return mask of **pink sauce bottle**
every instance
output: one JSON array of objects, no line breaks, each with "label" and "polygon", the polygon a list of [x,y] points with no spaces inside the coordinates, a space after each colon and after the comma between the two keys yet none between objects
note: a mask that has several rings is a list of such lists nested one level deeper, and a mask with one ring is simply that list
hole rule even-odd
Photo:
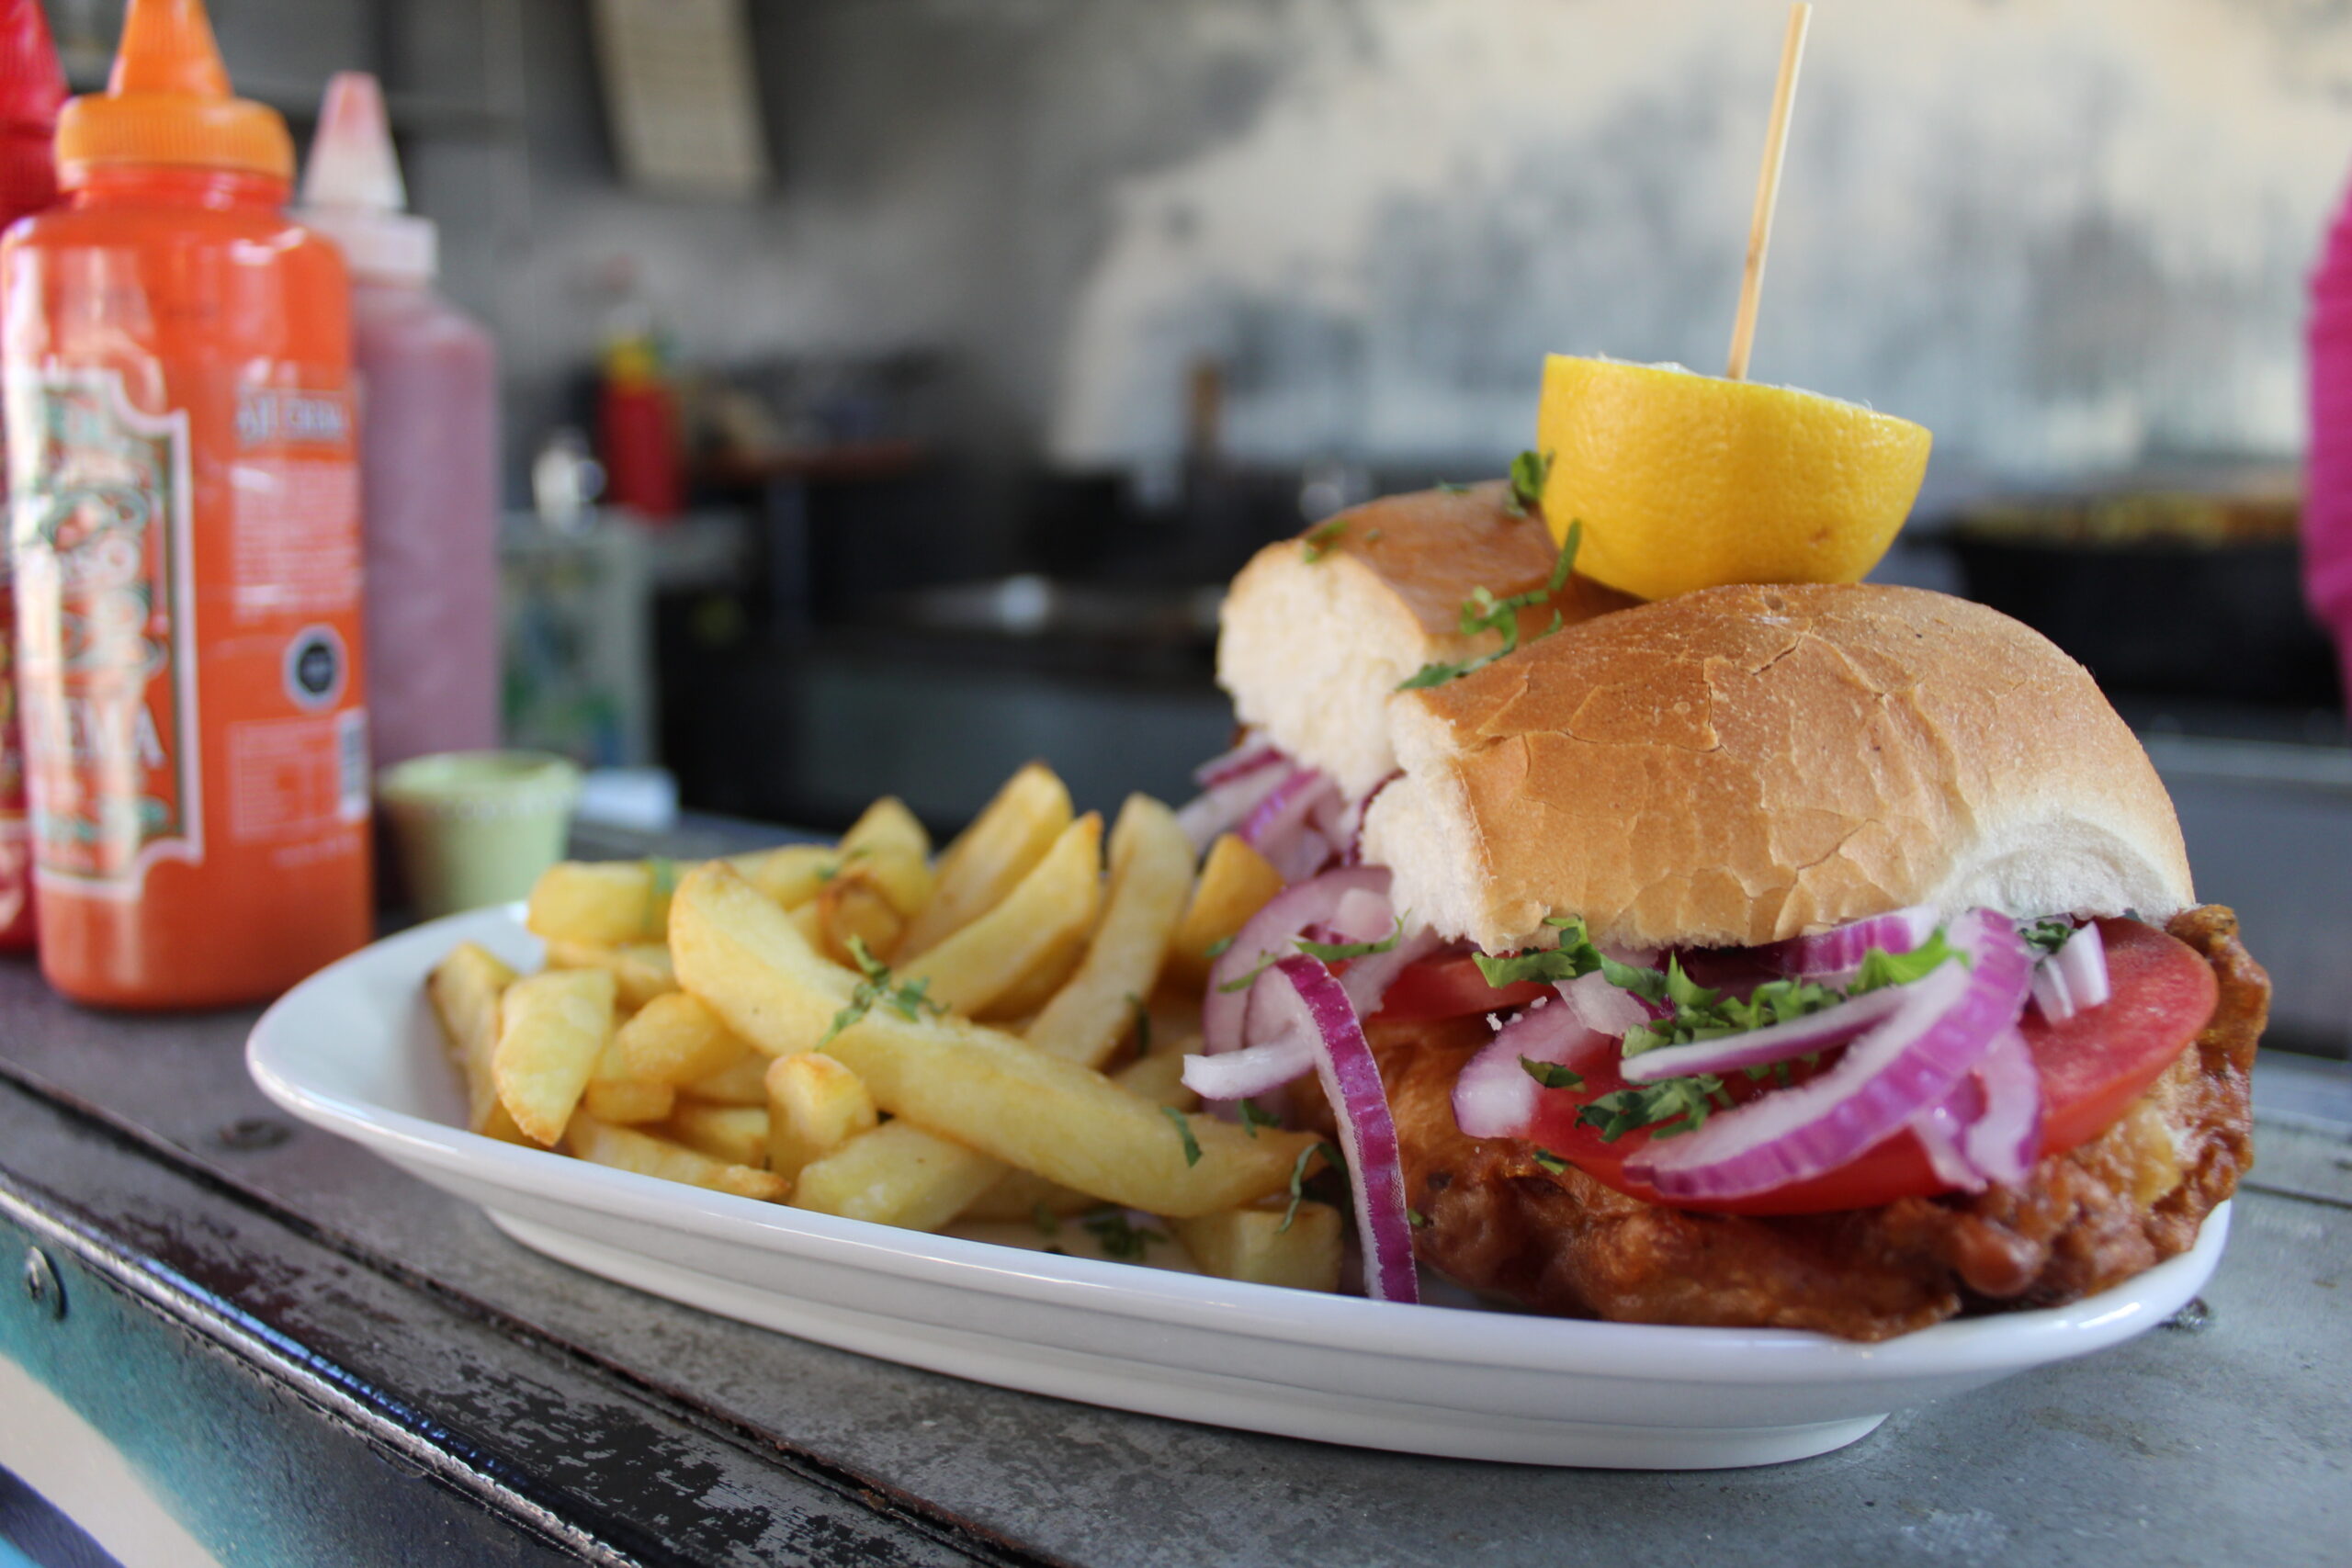
[{"label": "pink sauce bottle", "polygon": [[2311,309],[2307,323],[2309,420],[2306,491],[2302,516],[2303,570],[2307,601],[2317,618],[2329,629],[2337,646],[2347,702],[2352,702],[2352,195],[2333,223],[2310,283]]},{"label": "pink sauce bottle", "polygon": [[[56,205],[59,194],[53,151],[55,122],[66,95],[66,84],[38,0],[0,0],[0,228]],[[25,761],[15,683],[16,617],[5,525],[0,527],[0,950],[29,950],[37,937]],[[0,519],[6,516],[6,457],[0,449]]]},{"label": "pink sauce bottle", "polygon": [[437,236],[433,221],[409,213],[379,85],[371,74],[345,72],[330,81],[304,177],[299,220],[338,244],[352,274],[354,353],[359,388],[368,648],[367,692],[373,761],[381,768],[424,753],[492,748],[499,739],[499,430],[495,348],[484,329],[435,291]]}]

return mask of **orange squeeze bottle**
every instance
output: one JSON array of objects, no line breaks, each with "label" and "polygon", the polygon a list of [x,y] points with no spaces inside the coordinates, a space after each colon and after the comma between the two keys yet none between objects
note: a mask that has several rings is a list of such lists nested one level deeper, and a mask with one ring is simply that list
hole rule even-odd
[{"label": "orange squeeze bottle", "polygon": [[360,538],[347,282],[334,246],[282,216],[293,172],[292,144],[276,111],[232,96],[200,0],[131,0],[108,90],[65,106],[55,146],[66,206],[17,225],[0,247],[13,556],[18,593],[20,671],[44,974],[58,989],[85,1002],[145,1008],[209,1006],[265,998],[368,940],[371,917],[366,716],[362,705]]}]

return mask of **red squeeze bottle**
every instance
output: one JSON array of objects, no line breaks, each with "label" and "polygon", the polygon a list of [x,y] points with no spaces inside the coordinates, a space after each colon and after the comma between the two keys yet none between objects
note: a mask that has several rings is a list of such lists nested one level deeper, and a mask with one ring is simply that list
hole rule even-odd
[{"label": "red squeeze bottle", "polygon": [[[0,0],[0,228],[55,205],[58,194],[51,144],[57,115],[66,95],[66,84],[38,0]],[[36,939],[34,890],[23,751],[13,671],[16,650],[14,599],[4,537],[0,536],[0,951],[30,949]],[[0,519],[6,515],[5,446],[0,445]]]},{"label": "red squeeze bottle", "polygon": [[57,169],[69,206],[20,222],[0,247],[21,680],[45,976],[62,992],[89,1003],[147,1008],[209,1006],[264,998],[363,944],[370,935],[369,791],[361,641],[361,535],[347,276],[334,245],[283,216],[294,170],[291,141],[275,110],[233,96],[198,0],[131,0],[107,92],[67,103],[57,126]]}]

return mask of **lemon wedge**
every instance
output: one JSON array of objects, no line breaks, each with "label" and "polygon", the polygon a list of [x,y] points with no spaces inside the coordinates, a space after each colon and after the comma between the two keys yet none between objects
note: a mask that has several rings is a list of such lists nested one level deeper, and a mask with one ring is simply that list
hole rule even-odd
[{"label": "lemon wedge", "polygon": [[1656,366],[1555,355],[1546,359],[1536,446],[1551,462],[1543,492],[1544,513],[1556,539],[1577,519],[1584,524],[1578,574],[1646,600],[1733,582],[1844,582],[1860,581],[1880,561],[1910,511],[1924,477],[1932,435],[1921,425],[1819,394]]}]

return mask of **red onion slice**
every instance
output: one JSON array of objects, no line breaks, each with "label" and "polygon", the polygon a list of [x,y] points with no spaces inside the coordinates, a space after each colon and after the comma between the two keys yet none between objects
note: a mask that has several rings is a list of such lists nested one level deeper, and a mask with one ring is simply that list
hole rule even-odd
[{"label": "red onion slice", "polygon": [[1962,1151],[1971,1167],[1994,1182],[2012,1183],[2021,1180],[2040,1158],[2043,1106],[2040,1077],[2031,1050],[2014,1026],[1996,1037],[1975,1075],[1984,1102],[1982,1111],[1967,1129]]},{"label": "red onion slice", "polygon": [[1771,967],[1792,976],[1813,978],[1856,970],[1873,947],[1893,954],[1911,952],[1926,942],[1939,921],[1933,907],[1919,906],[1849,923],[1817,934],[1794,938],[1756,950],[1757,955]]},{"label": "red onion slice", "polygon": [[1295,954],[1295,938],[1314,925],[1333,923],[1348,893],[1361,891],[1385,894],[1390,875],[1385,867],[1356,867],[1335,871],[1291,886],[1268,901],[1242,928],[1226,952],[1213,963],[1204,998],[1202,1024],[1205,1053],[1216,1055],[1241,1047],[1250,998],[1247,991],[1224,989],[1272,959]]},{"label": "red onion slice", "polygon": [[1329,840],[1307,826],[1313,813],[1328,800],[1336,799],[1337,786],[1317,771],[1302,768],[1295,770],[1259,802],[1238,829],[1240,837],[1261,853],[1286,882],[1301,881],[1313,874],[1331,854]]},{"label": "red onion slice", "polygon": [[1206,1100],[1227,1101],[1270,1094],[1314,1070],[1317,1059],[1312,1046],[1303,1040],[1283,1035],[1217,1055],[1193,1055],[1186,1056],[1182,1082]]},{"label": "red onion slice", "polygon": [[1654,1014],[1638,998],[1611,983],[1603,973],[1595,970],[1558,987],[1566,1005],[1575,1010],[1587,1028],[1599,1034],[1620,1039],[1634,1028],[1650,1021]]},{"label": "red onion slice", "polygon": [[1911,987],[1886,987],[1834,1005],[1813,1014],[1722,1038],[1657,1048],[1626,1059],[1622,1074],[1629,1082],[1643,1083],[1697,1074],[1721,1074],[1740,1068],[1767,1066],[1846,1043],[1901,1009]]},{"label": "red onion slice", "polygon": [[1900,990],[1904,1005],[1853,1042],[1837,1065],[1806,1083],[1777,1091],[1712,1117],[1699,1132],[1651,1144],[1627,1162],[1627,1173],[1650,1183],[1669,1199],[1700,1203],[1769,1191],[1843,1166],[1945,1098],[1963,1077],[1980,1064],[1996,1037],[2015,1023],[2030,988],[2031,965],[2028,951],[2007,918],[1979,908],[1953,922],[1948,939],[1967,959],[1968,968],[1948,963]]},{"label": "red onion slice", "polygon": [[1177,813],[1177,820],[1198,853],[1206,850],[1215,839],[1243,822],[1288,775],[1279,768],[1264,768],[1222,781],[1189,803]]},{"label": "red onion slice", "polygon": [[2100,930],[2094,921],[2076,930],[2055,953],[2043,959],[2035,971],[2031,994],[2038,1009],[2048,1021],[2056,1023],[2110,999],[2111,988]]},{"label": "red onion slice", "polygon": [[1540,999],[1503,1027],[1492,1042],[1467,1063],[1457,1077],[1452,1105],[1460,1131],[1471,1137],[1522,1136],[1536,1115],[1541,1087],[1526,1070],[1522,1059],[1566,1066],[1611,1043],[1587,1026],[1577,1010],[1566,1003]]},{"label": "red onion slice", "polygon": [[1308,1037],[1315,1048],[1316,1066],[1335,1115],[1340,1146],[1351,1173],[1356,1219],[1364,1252],[1366,1293],[1374,1299],[1408,1303],[1418,1302],[1418,1283],[1396,1134],[1377,1066],[1346,994],[1323,964],[1300,953],[1279,960],[1259,984],[1268,991],[1266,1004],[1293,1021],[1283,1032]]},{"label": "red onion slice", "polygon": [[[1987,1184],[1985,1177],[1966,1158],[1962,1145],[1966,1135],[1968,1117],[1974,1112],[1954,1110],[1954,1100],[1961,1097],[1957,1093],[1943,1102],[1927,1109],[1910,1124],[1910,1132],[1922,1148],[1937,1179],[1951,1189],[1971,1193],[1980,1192]],[[1962,1089],[1974,1089],[1973,1077],[1963,1082]]]},{"label": "red onion slice", "polygon": [[1435,932],[1424,927],[1402,934],[1395,946],[1385,953],[1370,954],[1352,961],[1339,981],[1362,1019],[1368,1019],[1378,1011],[1388,989],[1406,967],[1438,950],[1444,942]]},{"label": "red onion slice", "polygon": [[1236,747],[1201,765],[1193,775],[1195,783],[1204,790],[1285,761],[1283,753],[1260,732],[1252,730]]}]

